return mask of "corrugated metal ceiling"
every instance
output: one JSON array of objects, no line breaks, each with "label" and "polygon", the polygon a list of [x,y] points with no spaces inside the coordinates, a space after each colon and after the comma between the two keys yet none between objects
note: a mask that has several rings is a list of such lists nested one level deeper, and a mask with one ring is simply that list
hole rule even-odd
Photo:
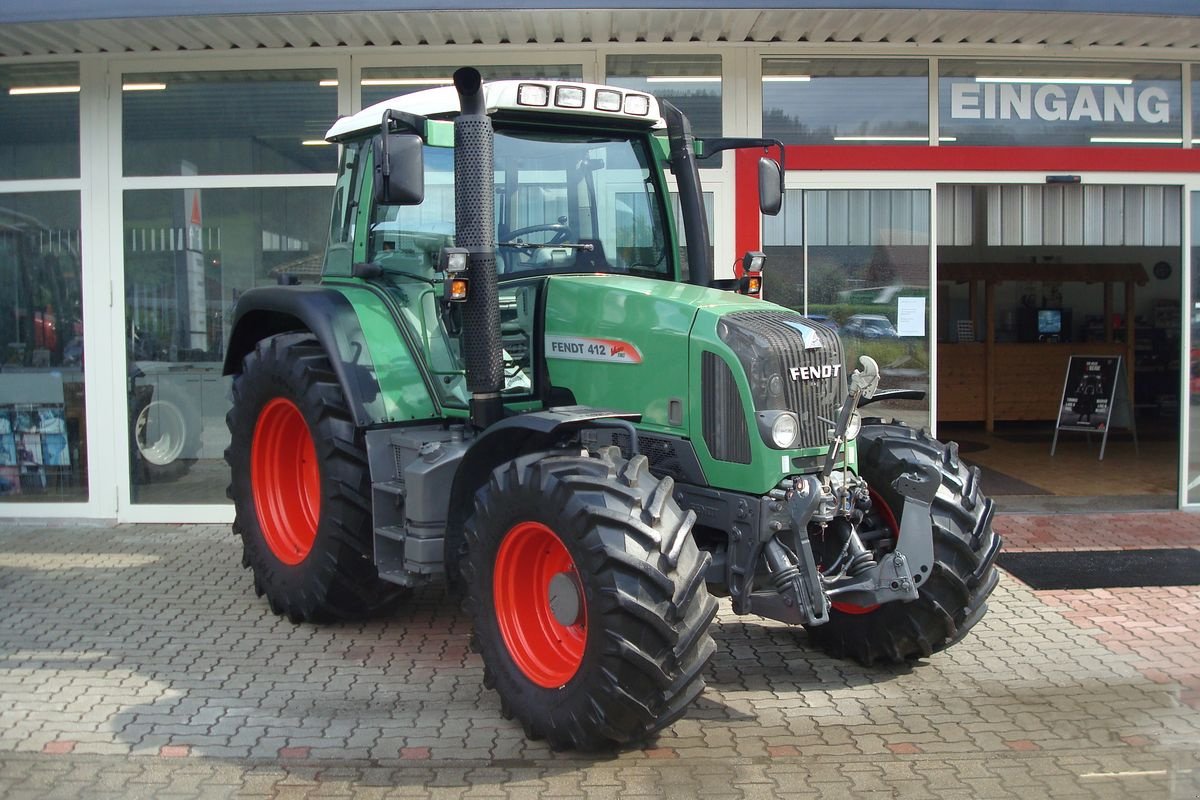
[{"label": "corrugated metal ceiling", "polygon": [[131,53],[278,48],[468,45],[699,42],[866,43],[962,46],[1025,45],[1070,48],[1114,47],[1139,53],[1166,48],[1190,59],[1200,48],[1200,18],[1116,14],[890,10],[697,9],[426,11],[345,13],[306,13],[179,17],[0,24],[0,56]]}]

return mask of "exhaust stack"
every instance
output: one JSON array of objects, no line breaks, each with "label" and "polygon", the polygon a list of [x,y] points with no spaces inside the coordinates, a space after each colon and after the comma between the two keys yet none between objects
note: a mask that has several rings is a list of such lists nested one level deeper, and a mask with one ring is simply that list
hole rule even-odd
[{"label": "exhaust stack", "polygon": [[494,133],[486,108],[480,73],[475,68],[463,67],[454,72],[453,81],[459,97],[460,111],[454,122],[454,156],[456,245],[469,251],[467,275],[470,283],[469,295],[463,306],[463,331],[461,339],[468,389],[471,393],[470,410],[472,424],[480,430],[500,420],[503,414],[501,395],[503,376],[495,246],[494,189]]}]

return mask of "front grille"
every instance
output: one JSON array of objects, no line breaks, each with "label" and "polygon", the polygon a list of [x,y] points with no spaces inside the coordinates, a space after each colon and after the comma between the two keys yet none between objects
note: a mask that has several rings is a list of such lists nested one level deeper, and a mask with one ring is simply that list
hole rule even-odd
[{"label": "front grille", "polygon": [[706,350],[702,356],[702,435],[712,457],[717,460],[745,464],[750,463],[750,445],[743,403],[731,369],[721,357]]},{"label": "front grille", "polygon": [[[799,448],[823,447],[828,444],[828,432],[832,421],[846,392],[846,378],[840,343],[835,333],[791,311],[741,311],[723,317],[718,325],[718,332],[723,341],[733,349],[746,372],[756,410],[788,410],[798,414],[800,425]],[[830,377],[805,378],[813,368],[838,372]]]}]

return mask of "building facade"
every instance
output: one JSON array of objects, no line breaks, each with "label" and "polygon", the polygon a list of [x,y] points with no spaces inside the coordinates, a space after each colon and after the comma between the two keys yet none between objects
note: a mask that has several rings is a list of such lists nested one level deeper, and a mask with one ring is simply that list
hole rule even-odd
[{"label": "building facade", "polygon": [[[230,313],[240,293],[288,274],[311,279],[322,263],[338,154],[322,137],[332,120],[391,96],[445,83],[458,65],[478,66],[486,78],[525,77],[612,83],[664,96],[685,110],[698,136],[764,136],[784,142],[789,189],[782,216],[762,220],[756,210],[753,159],[729,154],[703,171],[718,277],[731,277],[746,249],[767,252],[767,298],[841,323],[847,340],[891,366],[893,384],[927,389],[927,400],[894,410],[916,424],[1040,419],[1039,393],[1060,400],[1063,376],[1016,346],[1033,343],[1122,356],[1133,379],[1131,406],[1157,405],[1178,430],[1178,505],[1200,504],[1200,458],[1192,458],[1191,336],[1200,315],[1200,287],[1194,287],[1192,242],[1200,233],[1199,12],[1183,1],[1006,4],[896,1],[867,10],[850,3],[772,2],[751,10],[664,3],[649,11],[625,2],[582,11],[556,2],[531,10],[460,2],[454,10],[423,10],[409,3],[346,12],[325,3],[210,4],[201,16],[180,4],[108,4],[90,16],[70,4],[17,2],[0,13],[0,515],[131,521],[229,521],[233,511],[225,496],[228,380],[220,375]],[[1025,326],[1044,310],[1044,330]]]}]

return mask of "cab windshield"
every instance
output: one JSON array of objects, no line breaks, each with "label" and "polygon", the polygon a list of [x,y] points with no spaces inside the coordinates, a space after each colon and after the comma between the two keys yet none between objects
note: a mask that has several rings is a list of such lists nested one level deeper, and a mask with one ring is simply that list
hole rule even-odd
[{"label": "cab windshield", "polygon": [[[509,128],[495,131],[495,199],[497,267],[501,278],[558,273],[623,273],[672,279],[672,265],[666,246],[665,200],[660,193],[646,137],[626,138],[618,134],[588,135]],[[368,257],[388,271],[431,280],[441,247],[454,245],[454,185],[452,149],[425,146],[425,200],[420,206],[376,206],[372,212]]]}]

